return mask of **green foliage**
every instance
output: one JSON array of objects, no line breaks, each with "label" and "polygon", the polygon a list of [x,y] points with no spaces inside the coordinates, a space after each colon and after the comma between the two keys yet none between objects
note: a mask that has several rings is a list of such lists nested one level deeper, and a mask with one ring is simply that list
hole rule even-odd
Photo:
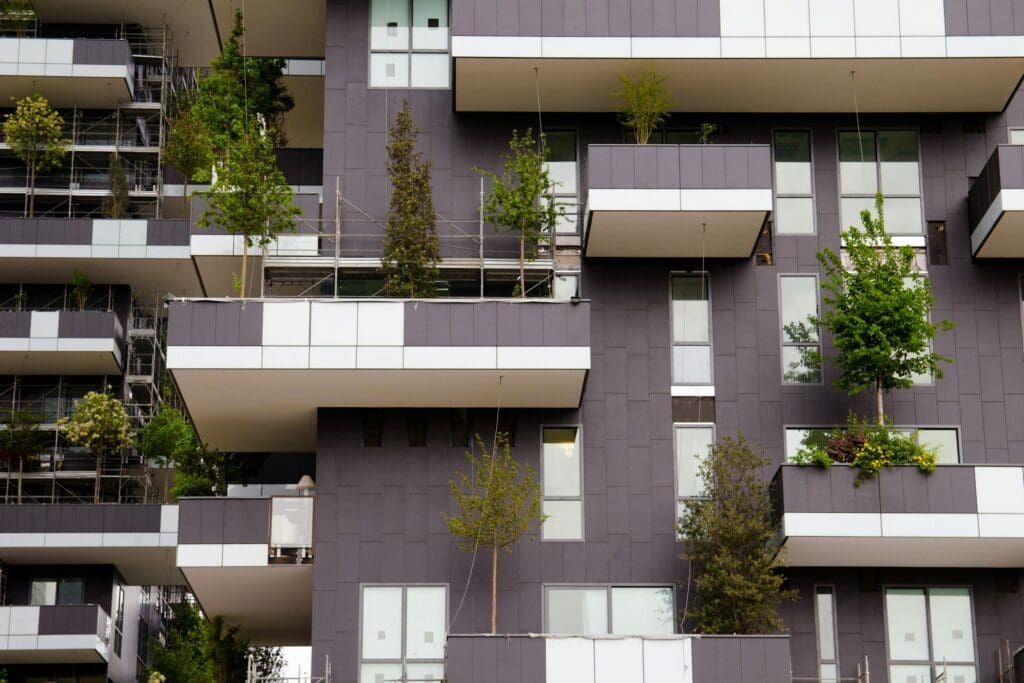
[{"label": "green foliage", "polygon": [[[842,371],[835,385],[853,394],[873,388],[876,395],[877,423],[884,424],[883,393],[896,388],[910,388],[914,374],[932,374],[942,378],[940,363],[953,361],[934,352],[931,345],[937,331],[953,329],[952,321],[930,322],[929,315],[934,304],[930,281],[914,271],[914,251],[910,246],[895,247],[884,226],[883,199],[880,193],[876,198],[876,219],[867,209],[861,212],[862,228],[850,227],[842,233],[850,264],[848,271],[840,256],[830,249],[821,250],[817,256],[827,275],[822,285],[827,309],[822,317],[809,320],[812,325],[823,327],[832,333],[838,354],[835,361]],[[821,354],[815,354],[817,364],[821,362]]]},{"label": "green foliage", "polygon": [[87,393],[84,398],[77,402],[70,418],[65,417],[58,420],[58,428],[66,440],[71,444],[86,447],[96,459],[96,473],[94,495],[94,502],[100,502],[101,476],[105,457],[133,444],[133,438],[128,416],[121,401],[106,393],[92,391]]},{"label": "green foliage", "polygon": [[387,171],[393,188],[390,199],[383,246],[383,261],[385,278],[384,295],[405,298],[434,296],[438,273],[437,264],[440,260],[440,246],[436,230],[431,188],[431,166],[415,148],[419,131],[413,119],[406,99],[389,131]]},{"label": "green foliage", "polygon": [[232,234],[243,236],[243,246],[241,282],[243,291],[247,283],[247,260],[250,247],[266,247],[279,233],[295,231],[295,219],[302,212],[292,204],[292,192],[277,164],[270,138],[254,131],[248,131],[229,148],[218,177],[207,192],[202,193],[208,203],[197,224],[204,229],[215,224]]},{"label": "green foliage", "polygon": [[699,465],[699,476],[705,487],[705,498],[686,500],[684,514],[679,522],[679,531],[686,548],[682,557],[689,561],[695,589],[695,603],[685,616],[694,620],[698,632],[708,634],[761,634],[777,632],[785,627],[777,612],[780,603],[796,598],[796,591],[785,589],[774,542],[775,533],[768,487],[761,473],[771,463],[740,436],[736,439],[727,437],[715,444]]},{"label": "green foliage", "polygon": [[90,277],[84,272],[74,269],[72,276],[72,297],[78,306],[79,311],[85,311],[92,289],[92,283]]},{"label": "green foliage", "polygon": [[509,152],[503,153],[504,170],[501,176],[478,168],[473,169],[492,181],[492,187],[483,207],[484,219],[494,224],[497,228],[514,234],[519,238],[520,296],[526,297],[525,260],[535,258],[540,241],[552,236],[556,223],[564,211],[555,204],[552,183],[545,164],[548,154],[548,148],[543,133],[536,146],[531,129],[527,129],[521,136],[514,130],[509,143]]},{"label": "green foliage", "polygon": [[653,69],[642,73],[635,82],[623,73],[619,75],[621,89],[613,93],[621,102],[618,119],[623,126],[634,131],[637,144],[647,144],[652,132],[661,126],[669,116],[669,109],[671,102],[671,95],[664,87],[665,77],[658,77]]},{"label": "green foliage", "polygon": [[213,161],[213,153],[207,129],[191,111],[185,110],[172,120],[167,140],[163,150],[164,161],[182,174],[184,181],[184,196],[188,198],[188,186],[190,179],[208,180]]},{"label": "green foliage", "polygon": [[698,144],[709,144],[711,135],[717,131],[717,125],[715,124],[704,122],[706,123],[701,123],[698,132]]},{"label": "green foliage", "polygon": [[[37,14],[32,0],[3,0],[0,4],[0,30],[6,35],[11,34],[20,38],[25,37],[37,27]],[[6,680],[0,677],[0,681]]]},{"label": "green foliage", "polygon": [[109,183],[110,195],[103,198],[102,205],[102,211],[107,218],[114,219],[131,218],[131,211],[127,177],[123,163],[119,154],[115,152],[110,155],[109,168]]},{"label": "green foliage", "polygon": [[149,460],[165,466],[183,459],[186,454],[196,449],[197,443],[192,427],[181,411],[164,403],[140,431],[138,447],[141,454]]},{"label": "green foliage", "polygon": [[45,417],[40,414],[22,410],[12,410],[0,413],[0,422],[5,423],[0,429],[0,458],[22,460],[49,449],[52,444],[52,436],[39,429]]},{"label": "green foliage", "polygon": [[916,465],[922,472],[929,473],[935,471],[937,455],[934,450],[920,443],[918,431],[907,434],[896,432],[888,425],[872,424],[850,412],[845,428],[838,428],[827,433],[822,443],[804,443],[793,457],[793,462],[800,465],[816,465],[827,469],[834,463],[848,464],[859,469],[854,486],[858,486],[864,481],[875,477],[882,468],[898,465]]},{"label": "green foliage", "polygon": [[7,114],[3,126],[4,139],[14,153],[28,168],[28,217],[34,216],[34,199],[36,175],[62,164],[67,148],[62,136],[64,121],[58,112],[51,107],[46,99],[37,93],[16,101],[16,108],[13,113]]},{"label": "green foliage", "polygon": [[475,441],[481,454],[478,458],[471,451],[466,454],[470,473],[459,473],[449,482],[450,490],[459,510],[457,515],[442,514],[450,533],[462,539],[459,548],[472,553],[481,548],[492,550],[492,583],[491,624],[492,632],[496,631],[496,604],[498,551],[502,549],[509,551],[529,530],[534,523],[542,524],[546,517],[542,513],[540,489],[537,473],[527,464],[521,466],[513,459],[507,434],[499,433],[495,441],[495,453],[490,454],[478,433]]}]

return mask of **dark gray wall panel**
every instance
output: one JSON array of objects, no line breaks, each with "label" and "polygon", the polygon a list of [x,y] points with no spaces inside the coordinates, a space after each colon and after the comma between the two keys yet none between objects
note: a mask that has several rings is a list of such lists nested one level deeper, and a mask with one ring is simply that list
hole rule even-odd
[{"label": "dark gray wall panel", "polygon": [[270,499],[220,498],[187,498],[179,503],[179,543],[188,544],[256,544],[267,543],[269,538]]}]

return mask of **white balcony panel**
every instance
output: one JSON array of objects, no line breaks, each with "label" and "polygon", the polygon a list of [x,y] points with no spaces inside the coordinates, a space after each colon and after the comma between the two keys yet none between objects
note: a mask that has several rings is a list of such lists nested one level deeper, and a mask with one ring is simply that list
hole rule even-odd
[{"label": "white balcony panel", "polygon": [[310,315],[310,306],[308,301],[298,301],[296,302],[264,302],[263,307],[263,327],[262,338],[264,346],[305,346],[309,345]]},{"label": "white balcony panel", "polygon": [[404,352],[404,368],[409,369],[495,369],[497,365],[497,349],[493,347],[405,347]]},{"label": "white balcony panel", "polygon": [[36,352],[47,352],[52,351],[54,352],[58,350],[58,340],[55,338],[29,338],[29,351]]},{"label": "white balcony panel", "polygon": [[72,65],[73,61],[73,56],[74,44],[73,40],[61,40],[45,40],[46,60],[48,64]]},{"label": "white balcony panel", "polygon": [[47,312],[33,311],[31,315],[30,337],[35,338],[57,338],[59,326],[59,312]]},{"label": "white balcony panel", "polygon": [[1012,513],[1024,515],[1024,469],[1015,467],[987,467],[977,466],[975,470],[975,481],[978,510],[980,514],[993,513]]},{"label": "white balcony panel", "polygon": [[267,544],[224,544],[222,548],[222,567],[244,567],[267,566],[269,549]]},{"label": "white balcony panel", "polygon": [[168,350],[168,368],[211,369],[256,369],[262,367],[262,347],[238,346],[170,346]]},{"label": "white balcony panel", "polygon": [[115,340],[111,338],[58,338],[56,341],[56,350],[64,352],[108,352],[120,356],[119,350],[117,349]]},{"label": "white balcony panel", "polygon": [[772,210],[772,191],[767,189],[685,189],[680,191],[680,207],[682,211],[759,212]]},{"label": "white balcony panel", "polygon": [[827,37],[854,36],[854,0],[808,0],[809,14],[810,36]]},{"label": "white balcony panel", "polygon": [[721,57],[721,39],[716,37],[687,37],[683,38],[657,37],[633,37],[632,42],[632,59],[716,59]]},{"label": "white balcony panel", "polygon": [[103,538],[103,533],[45,533],[45,547],[62,548],[87,547],[98,547],[102,546]]},{"label": "white balcony panel", "polygon": [[262,357],[262,367],[268,369],[305,369],[309,367],[309,358],[310,346],[269,346],[263,348]]},{"label": "white balcony panel", "polygon": [[657,640],[649,639],[643,641],[643,647],[644,683],[675,683],[692,680],[692,640],[688,638]]},{"label": "white balcony panel", "polygon": [[0,64],[5,63],[14,63],[18,62],[19,44],[18,38],[0,38]]},{"label": "white balcony panel", "polygon": [[325,346],[323,347],[310,347],[309,366],[312,369],[356,369],[356,346],[339,347]]},{"label": "white balcony panel", "polygon": [[594,640],[581,638],[553,638],[545,640],[546,656],[546,680],[554,682],[577,683],[593,683],[595,674],[594,647]]},{"label": "white balcony panel", "polygon": [[720,0],[720,20],[721,36],[725,37],[740,36],[763,36],[765,28],[765,11],[764,0]]},{"label": "white balcony panel", "polygon": [[944,37],[904,37],[900,39],[900,46],[901,56],[905,58],[941,58],[946,57],[946,43]]},{"label": "white balcony panel", "polygon": [[762,59],[766,57],[766,42],[764,37],[722,37],[722,57],[728,59]]},{"label": "white balcony panel", "polygon": [[857,537],[861,536],[882,537],[881,516],[876,513],[785,513],[783,517],[783,528],[785,536]]},{"label": "white balcony panel", "polygon": [[627,37],[541,37],[543,58],[588,58],[598,57],[607,59],[614,58],[629,58],[631,54],[631,40]]},{"label": "white balcony panel", "polygon": [[160,533],[177,533],[179,521],[179,509],[177,505],[161,505],[161,512]]},{"label": "white balcony panel", "polygon": [[222,567],[223,555],[223,544],[180,544],[177,548],[177,567]]},{"label": "white balcony panel", "polygon": [[918,514],[904,513],[883,513],[881,517],[882,535],[888,537],[925,538],[978,538],[978,516],[974,514],[959,514],[925,513]]},{"label": "white balcony panel", "polygon": [[361,346],[356,348],[356,367],[360,369],[401,369],[403,365],[403,349],[399,347],[383,347]]},{"label": "white balcony panel", "polygon": [[945,36],[944,5],[943,0],[899,0],[899,27],[901,36]]},{"label": "white balcony panel", "polygon": [[605,189],[598,188],[589,190],[587,204],[588,211],[681,211],[681,196],[679,190],[667,189]]},{"label": "white balcony panel", "polygon": [[498,369],[575,369],[585,370],[590,368],[590,347],[497,347],[497,363]]},{"label": "white balcony panel", "polygon": [[855,0],[854,4],[855,18],[855,35],[860,36],[893,36],[899,34],[899,2],[895,0]]},{"label": "white balcony panel", "polygon": [[764,0],[765,30],[765,35],[769,37],[783,37],[806,36],[810,35],[808,0]]},{"label": "white balcony panel", "polygon": [[145,246],[147,241],[147,220],[120,220],[119,223],[119,239],[121,245]]},{"label": "white balcony panel", "polygon": [[39,626],[39,607],[35,606],[16,606],[10,608],[10,617],[8,635],[33,635],[38,634]]},{"label": "white balcony panel", "polygon": [[771,58],[782,58],[786,59],[793,58],[809,58],[811,54],[810,39],[806,37],[770,37],[766,39],[766,57]]},{"label": "white balcony panel", "polygon": [[538,37],[517,36],[452,36],[451,41],[451,53],[453,58],[469,55],[476,57],[497,57],[538,58],[542,56],[542,39]]},{"label": "white balcony panel", "polygon": [[314,346],[355,346],[357,341],[358,303],[311,302],[310,333],[310,343]]},{"label": "white balcony panel", "polygon": [[18,61],[22,63],[34,63],[41,64],[46,62],[46,56],[47,40],[43,39],[19,39],[18,52]]},{"label": "white balcony panel", "polygon": [[400,346],[404,344],[404,303],[358,303],[358,328],[357,345],[362,346]]},{"label": "white balcony panel", "polygon": [[594,640],[594,661],[595,683],[645,683],[645,668],[643,642],[638,638],[621,639]]}]

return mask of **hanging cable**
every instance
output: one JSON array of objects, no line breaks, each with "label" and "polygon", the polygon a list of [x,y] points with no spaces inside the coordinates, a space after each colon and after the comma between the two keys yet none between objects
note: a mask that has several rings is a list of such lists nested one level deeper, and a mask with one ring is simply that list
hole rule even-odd
[{"label": "hanging cable", "polygon": [[543,134],[543,128],[540,91],[539,82],[539,68],[535,66],[534,68],[535,76],[535,87],[538,121],[538,142],[540,139]]},{"label": "hanging cable", "polygon": [[855,113],[855,119],[858,141],[860,157],[860,162],[864,164],[864,156],[863,143],[859,115],[859,108],[857,99],[857,95],[855,79],[855,70],[850,71]]}]

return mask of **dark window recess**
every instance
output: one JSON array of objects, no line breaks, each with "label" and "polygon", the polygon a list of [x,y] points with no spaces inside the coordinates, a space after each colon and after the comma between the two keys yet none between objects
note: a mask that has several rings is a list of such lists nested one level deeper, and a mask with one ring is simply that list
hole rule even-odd
[{"label": "dark window recess", "polygon": [[1004,569],[1002,570],[997,570],[995,578],[996,580],[996,588],[998,593],[1010,593],[1015,594],[1019,592],[1020,584],[1019,572],[1016,570],[1010,570]]},{"label": "dark window recess", "polygon": [[772,223],[767,220],[761,229],[754,249],[756,266],[769,266],[773,265]]},{"label": "dark window recess", "polygon": [[979,117],[966,117],[963,121],[963,133],[968,134],[983,134],[986,132],[986,128],[984,119]]},{"label": "dark window recess", "polygon": [[936,116],[926,116],[921,119],[920,125],[921,133],[924,134],[941,134],[943,129],[942,122],[940,118]]},{"label": "dark window recess", "polygon": [[715,422],[715,408],[714,397],[672,397],[672,422],[677,423],[695,422],[704,423]]},{"label": "dark window recess", "polygon": [[451,410],[451,443],[453,447],[466,448],[470,446],[470,441],[472,429],[472,421],[471,416],[468,410],[464,408],[459,408]]},{"label": "dark window recess", "polygon": [[363,413],[363,447],[381,447],[383,435],[383,415],[381,410],[365,410]]},{"label": "dark window recess", "polygon": [[880,574],[878,570],[873,568],[862,568],[858,570],[858,581],[861,592],[869,593],[876,592],[882,592]]},{"label": "dark window recess", "polygon": [[427,21],[427,28],[438,28],[440,24],[438,18],[430,17]]},{"label": "dark window recess", "polygon": [[408,447],[425,447],[427,444],[427,414],[425,410],[406,410],[407,441]]},{"label": "dark window recess", "polygon": [[928,262],[930,266],[937,266],[948,265],[948,257],[946,233],[944,222],[928,222],[927,227],[927,244]]},{"label": "dark window recess", "polygon": [[511,411],[501,411],[498,417],[498,432],[506,435],[510,446],[514,447],[516,443],[517,422],[515,413]]}]

